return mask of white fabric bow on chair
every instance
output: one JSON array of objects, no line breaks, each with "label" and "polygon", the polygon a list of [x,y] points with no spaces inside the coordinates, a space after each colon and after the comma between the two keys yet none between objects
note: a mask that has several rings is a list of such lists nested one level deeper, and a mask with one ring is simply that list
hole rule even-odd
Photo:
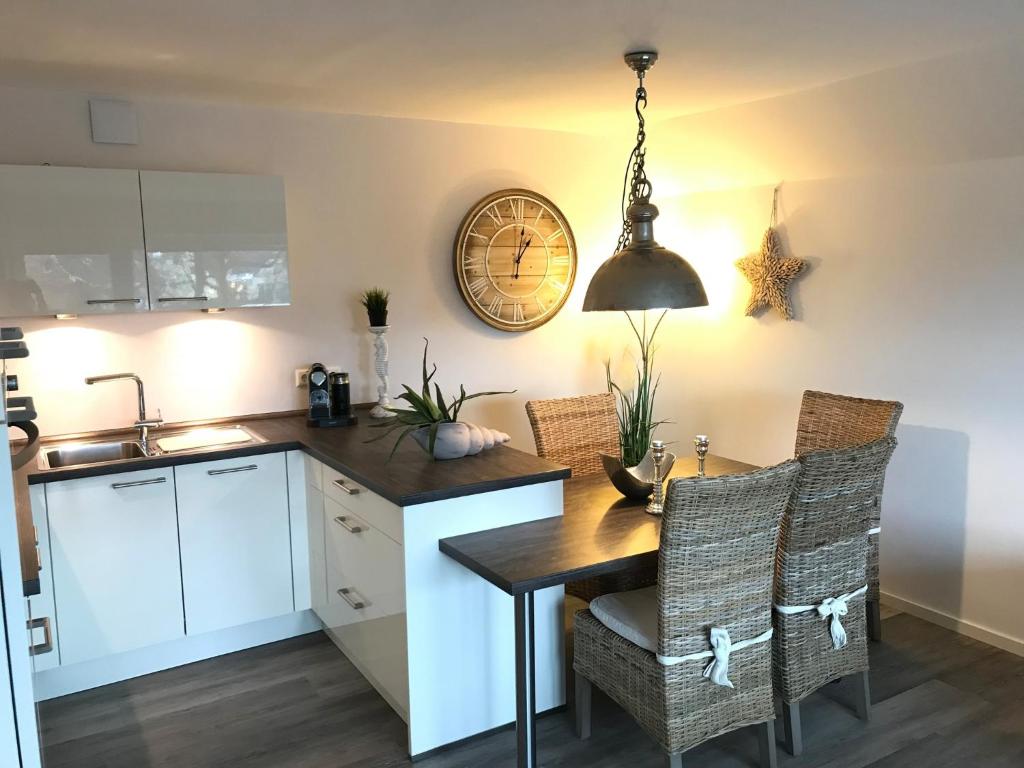
[{"label": "white fabric bow on chair", "polygon": [[816,606],[783,606],[776,604],[774,609],[779,613],[787,615],[815,611],[824,619],[830,622],[829,629],[834,649],[838,650],[844,648],[848,643],[847,633],[841,622],[841,617],[846,616],[849,610],[849,601],[866,593],[867,585],[856,590],[833,598],[827,598],[820,604]]},{"label": "white fabric bow on chair", "polygon": [[848,611],[847,594],[837,598],[828,598],[821,604],[817,608],[819,615],[826,620],[830,620],[830,632],[835,650],[843,648],[848,644],[847,634],[841,622],[841,617],[847,615]]},{"label": "white fabric bow on chair", "polygon": [[712,627],[710,631],[710,644],[712,648],[713,659],[706,667],[703,672],[703,677],[709,679],[715,684],[731,688],[735,687],[728,678],[729,664],[729,658],[732,648],[731,638],[727,630],[719,628]]},{"label": "white fabric bow on chair", "polygon": [[712,661],[706,666],[702,673],[703,677],[718,685],[734,689],[733,683],[728,678],[730,654],[735,651],[739,651],[755,644],[766,642],[771,639],[773,632],[772,628],[755,637],[733,643],[727,629],[711,627],[709,640],[712,650],[698,652],[678,657],[656,656],[659,663],[669,666],[692,660],[712,657]]}]

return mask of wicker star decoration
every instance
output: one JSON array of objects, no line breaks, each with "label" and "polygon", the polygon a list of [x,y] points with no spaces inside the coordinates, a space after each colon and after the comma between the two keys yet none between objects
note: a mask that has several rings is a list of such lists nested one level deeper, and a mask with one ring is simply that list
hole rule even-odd
[{"label": "wicker star decoration", "polygon": [[744,257],[735,263],[751,285],[751,296],[745,311],[746,316],[754,316],[767,307],[774,308],[786,321],[794,318],[788,294],[789,283],[805,269],[806,263],[803,259],[783,256],[781,241],[777,229],[772,226],[766,229],[759,254]]}]

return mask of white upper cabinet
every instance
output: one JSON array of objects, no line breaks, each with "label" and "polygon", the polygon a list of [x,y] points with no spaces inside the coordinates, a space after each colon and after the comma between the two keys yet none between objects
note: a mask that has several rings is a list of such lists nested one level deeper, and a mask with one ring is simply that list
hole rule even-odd
[{"label": "white upper cabinet", "polygon": [[63,314],[94,314],[144,311],[149,308],[138,172],[134,170],[120,170],[0,165],[0,315],[7,317]]},{"label": "white upper cabinet", "polygon": [[284,188],[281,177],[222,174],[142,171],[140,175],[145,226],[150,302],[154,310],[279,306],[290,304]]}]

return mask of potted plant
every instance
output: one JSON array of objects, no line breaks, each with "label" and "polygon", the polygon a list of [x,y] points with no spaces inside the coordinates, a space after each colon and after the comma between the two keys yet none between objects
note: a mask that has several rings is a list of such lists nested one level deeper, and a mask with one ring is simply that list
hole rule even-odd
[{"label": "potted plant", "polygon": [[640,345],[640,357],[636,366],[636,381],[633,390],[624,390],[613,381],[610,370],[610,361],[606,361],[606,372],[608,391],[615,393],[619,401],[617,410],[622,464],[626,468],[638,465],[647,453],[655,431],[662,422],[653,420],[654,402],[660,378],[653,373],[654,356],[653,343],[655,335],[665,315],[661,315],[648,336],[646,312],[644,316],[642,328],[638,328],[632,317],[625,313]]},{"label": "potted plant", "polygon": [[[648,454],[656,427],[665,422],[654,420],[654,402],[660,378],[653,372],[654,356],[653,343],[655,335],[665,315],[664,311],[648,335],[646,312],[640,329],[629,314],[625,313],[637,338],[640,348],[640,357],[636,365],[636,378],[634,388],[626,391],[612,380],[610,360],[605,362],[608,391],[616,394],[620,449],[620,457],[602,455],[602,462],[607,475],[618,490],[628,497],[636,499],[646,498],[651,492],[654,466]],[[662,467],[663,477],[669,473],[675,460],[674,454],[666,452]]]},{"label": "potted plant", "polygon": [[362,292],[361,302],[367,312],[370,328],[376,328],[387,326],[388,312],[389,292],[383,288],[375,287]]},{"label": "potted plant", "polygon": [[[458,397],[453,396],[446,400],[439,385],[435,382],[431,392],[431,384],[437,369],[436,362],[428,374],[427,365],[429,340],[425,339],[422,367],[422,383],[419,393],[407,385],[403,385],[404,392],[396,397],[409,403],[409,408],[388,408],[397,418],[386,423],[373,425],[387,430],[373,441],[399,432],[389,457],[389,461],[405,437],[410,436],[434,459],[450,459],[459,458],[493,445],[507,442],[509,438],[507,434],[457,421],[462,407],[467,401],[481,397],[502,394],[510,394],[515,391],[492,391],[468,394],[461,384]],[[490,440],[478,437],[486,429]]]}]

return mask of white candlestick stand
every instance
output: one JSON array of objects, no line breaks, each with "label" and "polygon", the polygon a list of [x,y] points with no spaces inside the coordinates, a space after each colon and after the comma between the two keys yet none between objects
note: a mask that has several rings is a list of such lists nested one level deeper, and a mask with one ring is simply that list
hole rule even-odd
[{"label": "white candlestick stand", "polygon": [[383,326],[369,326],[369,332],[374,335],[374,350],[375,356],[374,369],[378,379],[377,391],[378,399],[377,403],[370,412],[371,418],[390,418],[396,415],[387,409],[392,405],[388,393],[389,387],[388,364],[389,350],[385,335],[389,329],[388,325]]}]

